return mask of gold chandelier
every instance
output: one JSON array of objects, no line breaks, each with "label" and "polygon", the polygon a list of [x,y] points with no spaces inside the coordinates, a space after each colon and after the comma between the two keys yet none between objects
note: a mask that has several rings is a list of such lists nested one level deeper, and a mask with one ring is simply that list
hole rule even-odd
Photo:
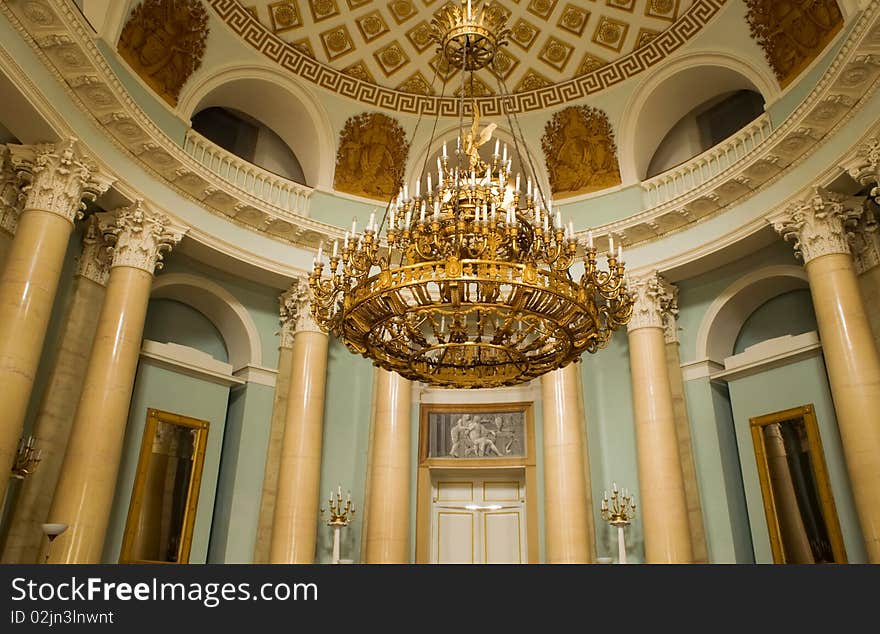
[{"label": "gold chandelier", "polygon": [[[379,224],[374,213],[360,235],[355,220],[341,247],[335,241],[329,260],[329,274],[325,276],[323,250],[320,246],[309,280],[314,318],[322,327],[340,338],[349,349],[372,360],[375,365],[430,385],[460,388],[484,388],[519,384],[571,363],[585,351],[591,353],[606,345],[614,330],[630,321],[633,304],[626,287],[621,250],[609,245],[606,270],[600,270],[591,233],[582,253],[584,271],[576,282],[570,271],[581,250],[571,222],[566,225],[542,191],[536,173],[527,178],[524,193],[520,174],[512,175],[512,159],[496,140],[494,153],[485,161],[478,150],[490,140],[495,123],[479,131],[479,113],[475,102],[469,131],[460,126],[456,150],[451,157],[444,142],[437,164],[436,182],[428,172],[424,194],[418,177],[412,197],[405,183]],[[491,63],[499,47],[506,44],[505,15],[495,5],[468,1],[460,6],[450,3],[432,23],[440,55],[469,75]],[[521,139],[513,131],[518,161],[525,168],[532,164]],[[387,218],[384,240],[379,236]]]}]

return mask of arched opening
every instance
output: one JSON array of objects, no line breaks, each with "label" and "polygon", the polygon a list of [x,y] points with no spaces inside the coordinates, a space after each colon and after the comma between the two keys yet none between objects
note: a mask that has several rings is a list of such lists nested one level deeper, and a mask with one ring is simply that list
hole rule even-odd
[{"label": "arched opening", "polygon": [[667,133],[656,149],[650,161],[645,178],[650,178],[685,162],[720,143],[760,116],[764,111],[765,102],[761,94],[753,90],[741,89],[713,97],[702,103],[682,117]]},{"label": "arched opening", "polygon": [[192,128],[206,138],[233,154],[268,171],[302,184],[307,185],[303,170],[295,154],[273,130],[255,118],[231,108],[213,106],[197,112],[192,118]]}]

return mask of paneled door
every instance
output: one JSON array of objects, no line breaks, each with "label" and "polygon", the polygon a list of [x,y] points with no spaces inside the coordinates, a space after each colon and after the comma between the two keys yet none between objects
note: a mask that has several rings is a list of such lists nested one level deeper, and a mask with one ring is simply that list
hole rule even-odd
[{"label": "paneled door", "polygon": [[525,492],[522,474],[487,475],[483,472],[478,477],[439,475],[432,479],[432,563],[466,564],[477,563],[523,563],[527,561],[526,539]]}]

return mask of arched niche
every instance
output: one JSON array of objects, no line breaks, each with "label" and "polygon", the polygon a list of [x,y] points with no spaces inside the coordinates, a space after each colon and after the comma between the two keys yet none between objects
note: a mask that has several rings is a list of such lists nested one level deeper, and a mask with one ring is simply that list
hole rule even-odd
[{"label": "arched niche", "polygon": [[669,131],[686,115],[699,105],[708,102],[714,97],[741,90],[749,90],[759,93],[767,104],[774,99],[779,90],[769,69],[756,68],[732,55],[721,53],[694,53],[679,57],[663,66],[658,72],[646,78],[632,95],[624,111],[618,133],[621,174],[624,184],[630,184],[644,180],[654,153]]},{"label": "arched niche", "polygon": [[738,336],[750,315],[763,304],[773,298],[796,289],[809,288],[806,274],[802,267],[794,265],[777,265],[760,269],[742,277],[725,289],[709,307],[701,323],[697,334],[695,359],[700,360],[708,359],[722,365],[724,360],[733,354]]},{"label": "arched niche", "polygon": [[210,107],[221,107],[239,111],[259,121],[279,136],[295,155],[301,166],[308,186],[327,188],[331,187],[333,167],[335,163],[335,139],[328,116],[316,98],[284,74],[272,69],[249,66],[236,66],[219,70],[186,87],[180,99],[179,109],[185,118],[191,119],[194,114]]},{"label": "arched niche", "polygon": [[152,285],[151,299],[171,299],[194,308],[210,320],[221,334],[226,345],[230,363],[235,371],[248,366],[261,366],[262,352],[259,332],[251,316],[243,304],[224,288],[205,278],[193,275],[180,273],[168,273],[157,277]]}]

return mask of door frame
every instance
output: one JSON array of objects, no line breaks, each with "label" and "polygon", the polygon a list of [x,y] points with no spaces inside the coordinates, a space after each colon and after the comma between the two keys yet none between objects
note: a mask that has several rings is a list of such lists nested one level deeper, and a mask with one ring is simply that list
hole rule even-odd
[{"label": "door frame", "polygon": [[[522,469],[524,473],[527,554],[527,563],[539,563],[538,514],[538,492],[535,447],[533,402],[511,402],[486,404],[420,404],[419,444],[419,462],[417,474],[416,527],[416,563],[430,563],[430,537],[432,502],[432,469],[447,471],[453,470],[466,477],[467,471],[477,471]],[[513,458],[428,458],[428,416],[430,412],[459,412],[465,410],[470,413],[490,413],[522,410],[525,414],[525,425],[526,447],[525,456]]]}]

